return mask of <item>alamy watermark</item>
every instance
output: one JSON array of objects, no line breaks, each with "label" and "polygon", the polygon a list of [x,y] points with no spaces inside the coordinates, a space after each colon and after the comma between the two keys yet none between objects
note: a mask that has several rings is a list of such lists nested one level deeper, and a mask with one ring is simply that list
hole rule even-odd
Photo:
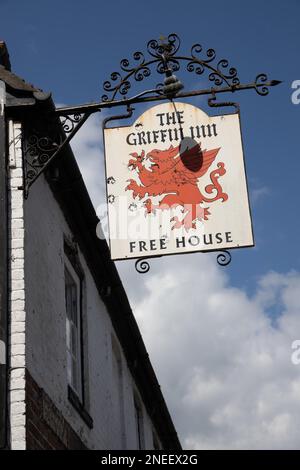
[{"label": "alamy watermark", "polygon": [[[136,240],[145,239],[149,240],[154,239],[170,239],[174,230],[176,229],[176,235],[186,235],[192,228],[200,236],[204,238],[207,245],[210,235],[204,233],[204,222],[207,216],[207,209],[203,208],[198,204],[185,204],[181,206],[177,204],[171,205],[163,205],[157,201],[148,199],[149,203],[146,207],[139,200],[133,202],[125,196],[121,196],[114,200],[108,201],[110,206],[108,215],[107,204],[100,204],[97,209],[97,214],[99,221],[96,231],[98,238],[107,240],[110,233],[110,240]],[[225,234],[219,233],[214,235],[220,243]],[[194,231],[191,235],[195,235]]]},{"label": "alamy watermark", "polygon": [[292,103],[296,105],[300,104],[300,80],[294,80],[291,85],[291,88],[294,89],[293,94],[292,92],[291,99]]},{"label": "alamy watermark", "polygon": [[294,350],[292,354],[291,355],[291,362],[295,365],[299,365],[300,363],[300,340],[294,340],[292,343],[291,348]]}]

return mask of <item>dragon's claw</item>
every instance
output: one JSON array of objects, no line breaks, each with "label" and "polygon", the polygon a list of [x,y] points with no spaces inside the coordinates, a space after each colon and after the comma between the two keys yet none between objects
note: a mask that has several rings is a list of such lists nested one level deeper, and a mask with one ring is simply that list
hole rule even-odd
[{"label": "dragon's claw", "polygon": [[172,217],[170,221],[173,222],[175,222],[171,229],[172,229],[172,230],[181,228],[183,224],[183,221],[180,221],[178,217],[177,216],[173,216],[175,217]]},{"label": "dragon's claw", "polygon": [[156,212],[156,210],[157,206],[154,206],[151,199],[147,199],[144,203],[144,207],[146,208],[146,212],[145,215],[153,213],[154,215]]},{"label": "dragon's claw", "polygon": [[204,208],[204,218],[203,216],[204,220],[208,220],[208,216],[211,215],[211,214],[208,209],[209,208]]}]

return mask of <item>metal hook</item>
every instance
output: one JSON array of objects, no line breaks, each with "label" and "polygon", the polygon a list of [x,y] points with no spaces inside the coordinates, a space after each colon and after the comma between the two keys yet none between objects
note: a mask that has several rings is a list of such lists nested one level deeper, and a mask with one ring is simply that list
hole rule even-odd
[{"label": "metal hook", "polygon": [[134,109],[130,104],[127,104],[127,113],[122,115],[118,115],[110,116],[104,119],[102,123],[103,131],[106,127],[106,124],[111,121],[115,120],[119,120],[129,118],[132,116]]},{"label": "metal hook", "polygon": [[236,109],[236,113],[239,113],[240,109],[239,103],[229,101],[227,102],[216,102],[216,94],[214,89],[211,90],[212,96],[213,97],[208,98],[208,105],[211,107],[226,107],[231,106],[235,108]]}]

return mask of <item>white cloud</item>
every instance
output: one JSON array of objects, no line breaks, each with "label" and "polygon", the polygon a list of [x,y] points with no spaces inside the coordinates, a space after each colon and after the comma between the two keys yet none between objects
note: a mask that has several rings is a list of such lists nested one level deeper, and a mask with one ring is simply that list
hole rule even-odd
[{"label": "white cloud", "polygon": [[[132,305],[176,426],[185,447],[197,449],[238,449],[299,448],[298,425],[300,421],[300,367],[291,363],[291,342],[300,335],[300,319],[298,303],[300,286],[300,273],[291,273],[284,275],[270,273],[259,279],[256,296],[249,298],[243,290],[230,286],[226,272],[219,269],[214,258],[209,255],[195,255],[178,257],[155,263],[153,273],[139,280],[132,278],[126,282],[126,271],[134,268],[123,263],[119,268],[124,278]],[[275,328],[264,308],[272,302],[279,302],[281,313]],[[143,295],[136,293],[142,285]]]},{"label": "white cloud", "polygon": [[[225,268],[220,269],[216,264],[215,255],[195,254],[177,257],[168,257],[151,261],[151,272],[145,275],[136,274],[132,261],[118,263],[118,267],[167,402],[184,447],[194,449],[218,449],[223,448],[264,449],[299,448],[300,396],[300,367],[291,363],[291,343],[300,337],[299,295],[300,287],[300,274],[296,272],[284,274],[273,272],[263,275],[257,282],[256,294],[249,298],[246,292],[231,285]],[[99,118],[91,117],[81,131],[73,145],[86,182],[96,206],[104,199],[103,151],[101,145],[101,130]],[[272,321],[269,314],[276,310],[276,322]]]},{"label": "white cloud", "polygon": [[270,195],[270,191],[268,187],[264,186],[256,188],[255,188],[251,190],[251,202],[254,204],[263,197],[266,196]]}]

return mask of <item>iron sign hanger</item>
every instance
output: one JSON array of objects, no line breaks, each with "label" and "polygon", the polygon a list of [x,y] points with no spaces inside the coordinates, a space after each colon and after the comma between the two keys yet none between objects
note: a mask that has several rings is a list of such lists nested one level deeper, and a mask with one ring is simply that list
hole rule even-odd
[{"label": "iron sign hanger", "polygon": [[[210,48],[205,51],[200,44],[194,44],[191,48],[189,55],[180,55],[179,51],[181,43],[177,34],[173,33],[166,37],[162,37],[158,40],[152,39],[147,44],[147,56],[138,50],[134,53],[131,60],[122,59],[120,63],[120,71],[112,72],[109,79],[103,83],[104,94],[99,102],[56,108],[46,116],[48,129],[52,127],[57,130],[51,134],[45,135],[44,126],[41,126],[40,118],[33,125],[24,145],[25,163],[24,188],[25,197],[28,197],[29,188],[48,167],[57,158],[86,121],[91,114],[116,107],[125,106],[128,110],[132,104],[168,100],[208,95],[208,103],[211,107],[234,106],[238,112],[239,104],[231,102],[216,102],[216,94],[235,92],[253,89],[260,96],[268,95],[270,87],[278,85],[281,81],[268,79],[267,75],[263,73],[257,75],[253,82],[246,84],[241,84],[236,67],[230,67],[227,59],[217,59],[215,50]],[[207,71],[209,81],[213,84],[210,88],[186,91],[182,91],[183,85],[174,73],[180,70],[183,63],[187,72],[201,76]],[[154,88],[143,91],[131,97],[127,97],[134,82],[141,82],[150,77],[153,71],[159,75],[165,77],[163,83],[158,83]],[[225,266],[231,262],[231,255],[227,250],[223,250],[217,257],[218,264]],[[136,260],[136,268],[138,272],[144,273],[150,270],[148,261],[144,258]],[[111,115],[105,122],[118,118]],[[58,133],[57,128],[61,129]]]}]

